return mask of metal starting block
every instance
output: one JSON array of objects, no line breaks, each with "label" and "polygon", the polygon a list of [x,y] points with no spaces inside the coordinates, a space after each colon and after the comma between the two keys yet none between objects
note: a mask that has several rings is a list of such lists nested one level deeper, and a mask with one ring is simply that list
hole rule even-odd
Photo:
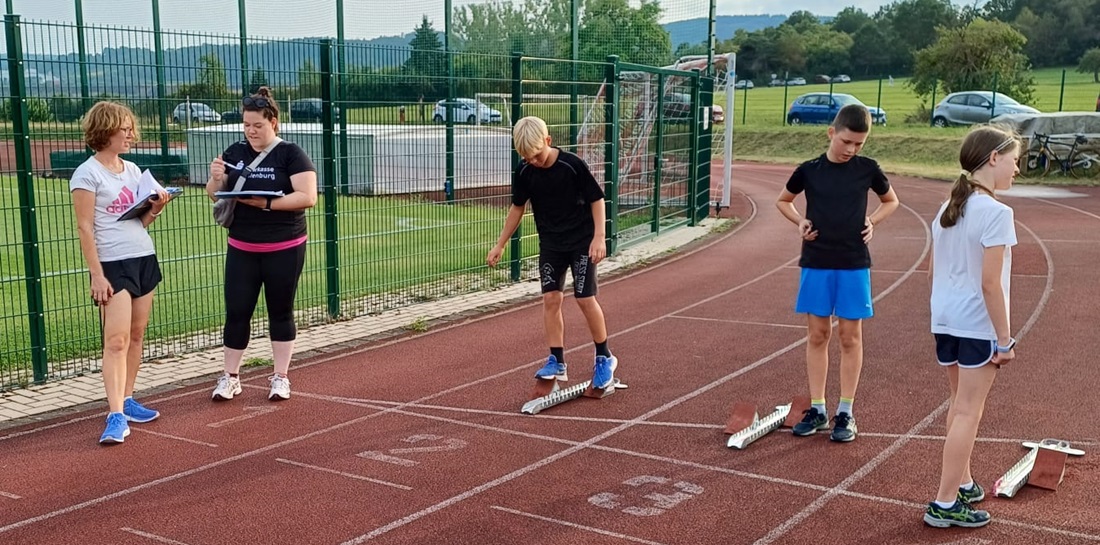
[{"label": "metal starting block", "polygon": [[1023,447],[1031,449],[1017,463],[995,482],[993,489],[996,496],[1012,498],[1025,484],[1054,491],[1063,480],[1066,461],[1069,455],[1080,456],[1085,454],[1083,450],[1071,448],[1068,441],[1053,439],[1045,439],[1040,442],[1023,442]]},{"label": "metal starting block", "polygon": [[[556,380],[546,382],[553,382],[548,393],[532,399],[522,406],[521,412],[525,414],[536,414],[550,407],[581,397],[589,397],[600,399],[612,394],[618,389],[627,389],[626,384],[615,378],[610,386],[604,389],[596,389],[591,387],[591,380],[585,381],[563,389],[558,385]],[[547,386],[536,384],[536,393]],[[536,379],[542,383],[542,379]]]},{"label": "metal starting block", "polygon": [[732,434],[726,443],[729,448],[743,449],[753,442],[782,426],[790,413],[792,408],[792,402],[785,405],[777,406],[774,411],[762,417],[757,417],[746,427]]}]

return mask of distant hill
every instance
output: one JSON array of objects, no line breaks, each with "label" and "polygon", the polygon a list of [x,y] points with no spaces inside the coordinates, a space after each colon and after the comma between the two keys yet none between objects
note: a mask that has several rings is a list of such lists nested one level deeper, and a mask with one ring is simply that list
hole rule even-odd
[{"label": "distant hill", "polygon": [[[716,40],[721,41],[731,38],[738,29],[743,29],[750,32],[780,25],[787,19],[787,15],[761,14],[763,15],[749,15],[717,16],[715,24]],[[662,26],[669,32],[673,49],[683,43],[694,44],[706,42],[708,26],[706,17],[672,22]],[[819,17],[822,22],[829,22],[834,17]]]}]

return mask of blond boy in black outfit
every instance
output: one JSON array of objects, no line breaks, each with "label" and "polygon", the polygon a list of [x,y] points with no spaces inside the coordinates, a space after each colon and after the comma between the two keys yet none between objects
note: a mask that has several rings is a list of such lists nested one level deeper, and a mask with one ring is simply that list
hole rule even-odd
[{"label": "blond boy in black outfit", "polygon": [[545,121],[529,115],[519,120],[513,130],[515,148],[523,159],[514,174],[511,206],[499,238],[486,257],[488,266],[495,266],[502,256],[505,246],[522,220],[527,203],[531,203],[540,245],[539,269],[543,298],[545,334],[551,354],[536,376],[542,379],[568,380],[564,351],[564,322],[561,310],[566,272],[572,270],[574,296],[586,320],[595,344],[595,359],[592,386],[601,390],[612,384],[618,359],[607,348],[607,332],[603,312],[595,297],[597,290],[596,265],[606,256],[604,194],[585,162],[577,155],[553,146]]}]

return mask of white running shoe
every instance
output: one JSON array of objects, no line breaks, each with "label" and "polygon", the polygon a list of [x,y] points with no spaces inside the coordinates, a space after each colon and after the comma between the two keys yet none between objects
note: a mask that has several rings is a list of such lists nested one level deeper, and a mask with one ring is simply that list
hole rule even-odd
[{"label": "white running shoe", "polygon": [[216,386],[212,394],[212,400],[231,400],[234,396],[242,393],[242,389],[239,377],[232,377],[225,373],[223,376],[219,378]]},{"label": "white running shoe", "polygon": [[290,382],[287,377],[278,375],[273,375],[269,380],[271,384],[269,399],[273,401],[280,399],[285,400],[290,398]]}]

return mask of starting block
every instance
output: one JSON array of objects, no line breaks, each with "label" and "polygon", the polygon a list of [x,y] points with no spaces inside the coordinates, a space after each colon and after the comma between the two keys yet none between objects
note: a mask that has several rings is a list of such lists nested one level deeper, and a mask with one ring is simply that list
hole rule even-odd
[{"label": "starting block", "polygon": [[725,434],[733,434],[748,427],[760,419],[755,406],[749,403],[737,402],[732,408],[731,413],[724,431]]},{"label": "starting block", "polygon": [[[729,448],[743,449],[756,440],[781,427],[790,414],[793,403],[777,406],[774,411],[763,417],[757,417],[746,427],[735,433],[728,439],[727,444]],[[755,408],[752,413],[755,417]],[[737,409],[735,405],[735,414]]]},{"label": "starting block", "polygon": [[782,425],[783,427],[792,428],[802,420],[804,412],[811,408],[811,400],[809,396],[797,396],[792,399],[791,407]]},{"label": "starting block", "polygon": [[1049,490],[1055,491],[1064,478],[1065,465],[1069,455],[1080,456],[1085,454],[1083,450],[1071,448],[1068,441],[1053,439],[1045,439],[1039,443],[1024,442],[1023,447],[1031,449],[1017,463],[995,482],[993,490],[997,496],[1011,498],[1026,484]]},{"label": "starting block", "polygon": [[[548,393],[533,398],[522,406],[521,412],[525,414],[536,414],[546,409],[583,396],[599,399],[613,394],[615,390],[628,388],[626,384],[615,378],[610,386],[604,389],[592,389],[591,380],[585,381],[563,389],[558,385],[556,380],[547,382],[553,382]],[[536,394],[548,385],[541,385],[537,383],[535,391]],[[541,378],[536,380],[543,382]]]}]

